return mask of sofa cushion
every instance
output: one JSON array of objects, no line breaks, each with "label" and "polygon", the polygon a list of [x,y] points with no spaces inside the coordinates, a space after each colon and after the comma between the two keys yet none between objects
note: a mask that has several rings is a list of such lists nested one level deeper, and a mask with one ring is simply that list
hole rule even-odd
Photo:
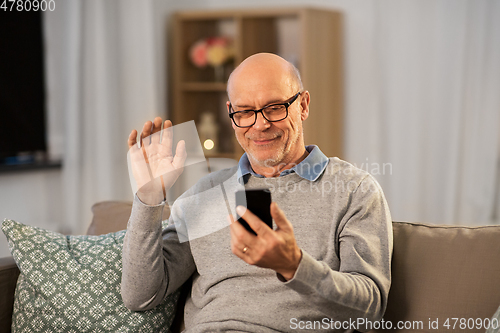
[{"label": "sofa cushion", "polygon": [[[394,326],[399,321],[422,321],[424,325],[423,331],[429,331],[429,321],[434,322],[438,320],[439,330],[431,328],[431,332],[458,331],[460,321],[453,331],[454,318],[464,321],[469,319],[478,320],[474,331],[485,331],[485,327],[479,327],[479,319],[491,318],[500,303],[500,289],[498,284],[500,276],[500,226],[467,227],[463,226],[442,226],[413,223],[393,222],[394,248],[392,266],[392,284],[388,301],[388,306],[384,319],[389,320]],[[448,318],[449,327],[443,326]],[[467,323],[472,326],[472,320]]]},{"label": "sofa cushion", "polygon": [[128,220],[130,216],[132,207],[132,202],[110,201],[104,201],[94,204],[91,208],[93,215],[93,219],[86,232],[87,235],[101,235],[126,229]]},{"label": "sofa cushion", "polygon": [[[87,235],[100,235],[121,230],[126,229],[128,220],[130,216],[132,208],[132,202],[120,201],[102,201],[93,205],[91,209],[93,214],[93,218],[87,230]],[[162,217],[163,221],[169,218],[170,212],[169,207],[165,206]]]},{"label": "sofa cushion", "polygon": [[100,236],[68,236],[42,229],[25,225],[11,220],[5,220],[1,227],[7,238],[12,254],[21,272],[17,283],[12,324],[13,331],[40,332],[167,332],[174,317],[178,293],[174,293],[166,298],[162,305],[146,312],[132,312],[124,306],[120,293],[122,258],[121,254],[125,230]]}]

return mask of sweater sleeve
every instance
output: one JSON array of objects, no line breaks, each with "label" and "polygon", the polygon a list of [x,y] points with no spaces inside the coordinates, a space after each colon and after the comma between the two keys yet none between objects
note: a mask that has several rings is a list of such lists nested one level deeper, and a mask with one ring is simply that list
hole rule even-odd
[{"label": "sweater sleeve", "polygon": [[[391,281],[390,270],[392,251],[392,223],[388,207],[380,186],[371,176],[367,176],[360,183],[356,190],[352,192],[347,210],[339,224],[336,240],[331,240],[330,249],[337,249],[340,262],[340,267],[338,271],[333,269],[323,262],[315,259],[305,251],[295,275],[286,285],[303,295],[306,300],[311,303],[330,318],[336,318],[343,320],[362,318],[373,322],[381,319],[385,311]],[[338,318],[341,313],[343,318]]]},{"label": "sweater sleeve", "polygon": [[123,267],[121,289],[122,298],[127,308],[134,311],[142,311],[150,309],[161,303],[166,296],[175,291],[191,276],[195,269],[194,261],[191,254],[189,242],[180,242],[174,225],[170,224],[166,229],[162,230],[161,222],[162,214],[165,204],[150,206],[144,204],[135,196],[132,211],[128,224],[123,247]]}]

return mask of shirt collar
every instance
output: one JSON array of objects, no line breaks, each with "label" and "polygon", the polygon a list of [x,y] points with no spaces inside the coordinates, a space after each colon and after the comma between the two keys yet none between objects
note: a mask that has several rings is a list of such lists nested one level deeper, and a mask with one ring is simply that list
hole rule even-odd
[{"label": "shirt collar", "polygon": [[[294,172],[301,177],[307,180],[312,181],[316,181],[324,171],[329,161],[329,160],[319,148],[315,145],[310,145],[305,147],[309,153],[307,157],[297,165],[280,173],[280,177]],[[265,177],[254,172],[249,161],[247,154],[245,152],[239,160],[237,175],[239,181],[242,177],[245,183],[249,177],[246,175],[252,175],[261,178]]]}]

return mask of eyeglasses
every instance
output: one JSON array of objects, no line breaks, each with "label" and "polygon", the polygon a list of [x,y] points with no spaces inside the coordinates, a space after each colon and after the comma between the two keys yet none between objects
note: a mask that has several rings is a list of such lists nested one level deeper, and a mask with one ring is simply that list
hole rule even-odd
[{"label": "eyeglasses", "polygon": [[234,111],[234,110],[231,104],[229,105],[230,111],[229,116],[237,127],[245,128],[253,126],[256,122],[257,118],[257,114],[260,112],[264,118],[269,122],[275,122],[283,120],[287,118],[288,114],[288,107],[297,99],[301,92],[298,92],[289,102],[283,103],[274,104],[270,105],[258,110],[250,110]]}]

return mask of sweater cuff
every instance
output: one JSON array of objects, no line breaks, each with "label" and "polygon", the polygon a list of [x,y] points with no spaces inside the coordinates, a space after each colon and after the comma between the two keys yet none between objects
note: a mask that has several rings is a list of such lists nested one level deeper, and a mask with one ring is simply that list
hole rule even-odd
[{"label": "sweater cuff", "polygon": [[305,251],[302,248],[302,257],[296,272],[293,278],[284,283],[285,285],[299,293],[306,295],[311,294],[315,292],[313,286],[317,286],[323,278],[325,274],[325,267],[319,262],[312,257]]},{"label": "sweater cuff", "polygon": [[165,201],[157,205],[148,205],[144,203],[135,194],[132,209],[127,228],[129,230],[140,230],[143,232],[157,232],[159,227],[161,230],[161,225],[163,210],[165,206]]}]

